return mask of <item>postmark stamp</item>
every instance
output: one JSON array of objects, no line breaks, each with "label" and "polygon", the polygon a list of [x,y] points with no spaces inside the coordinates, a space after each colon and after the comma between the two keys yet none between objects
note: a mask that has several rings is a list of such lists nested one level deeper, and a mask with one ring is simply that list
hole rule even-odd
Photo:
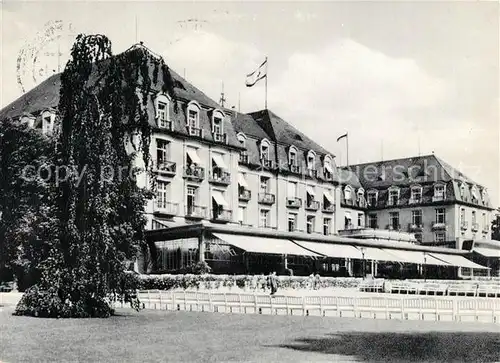
[{"label": "postmark stamp", "polygon": [[17,83],[23,93],[27,90],[35,86],[53,74],[60,73],[63,69],[65,64],[69,58],[71,47],[75,39],[77,34],[74,30],[72,23],[66,23],[61,20],[54,20],[46,23],[41,31],[37,32],[33,38],[27,41],[18,53],[16,71]]}]

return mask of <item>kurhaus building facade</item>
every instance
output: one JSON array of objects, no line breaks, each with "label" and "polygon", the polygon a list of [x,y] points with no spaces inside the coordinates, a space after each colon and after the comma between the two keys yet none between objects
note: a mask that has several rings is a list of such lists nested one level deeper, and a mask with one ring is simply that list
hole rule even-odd
[{"label": "kurhaus building facade", "polygon": [[[421,276],[431,270],[444,276],[457,275],[456,268],[486,270],[481,266],[466,259],[467,253],[457,244],[453,249],[419,246],[413,237],[387,237],[385,242],[375,238],[339,238],[338,233],[360,230],[365,226],[399,231],[421,229],[423,242],[440,231],[445,231],[444,241],[449,241],[468,231],[456,222],[457,213],[470,213],[470,232],[483,233],[476,225],[490,206],[475,200],[456,202],[455,192],[461,192],[461,185],[451,176],[431,184],[427,179],[410,183],[396,183],[392,173],[386,171],[374,182],[359,171],[369,165],[339,169],[332,154],[269,110],[245,114],[224,108],[170,69],[174,89],[170,96],[161,92],[161,83],[152,89],[146,108],[153,131],[150,145],[151,165],[143,165],[139,154],[136,163],[145,170],[137,179],[140,186],[153,187],[156,197],[145,205],[150,253],[140,268],[146,272],[179,271],[199,261],[207,261],[217,272],[268,272],[274,270],[308,274],[315,271],[333,275],[350,275],[403,272],[413,276]],[[60,75],[54,75],[0,111],[0,120],[19,119],[49,135],[57,123],[57,107],[59,99]],[[484,198],[484,189],[477,185],[479,195],[466,188],[467,196]],[[421,219],[412,215],[417,203],[422,213]],[[144,46],[133,46],[129,51],[148,51]],[[444,218],[436,211],[444,207]],[[476,220],[472,221],[473,209],[476,213]],[[393,213],[401,213],[397,220]],[[466,186],[472,184],[465,178]]]}]

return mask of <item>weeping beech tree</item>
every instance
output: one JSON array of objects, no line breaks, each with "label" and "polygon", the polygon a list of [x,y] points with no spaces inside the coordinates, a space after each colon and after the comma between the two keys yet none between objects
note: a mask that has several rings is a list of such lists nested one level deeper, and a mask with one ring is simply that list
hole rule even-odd
[{"label": "weeping beech tree", "polygon": [[140,249],[145,247],[144,236],[145,219],[143,214],[145,203],[151,195],[147,188],[139,187],[136,180],[138,160],[147,168],[149,164],[149,148],[152,129],[148,108],[158,88],[152,89],[160,82],[160,90],[173,96],[173,81],[167,66],[141,45],[116,56],[111,55],[111,42],[103,35],[79,35],[72,49],[71,58],[62,74],[59,106],[60,128],[56,143],[54,162],[55,183],[52,184],[54,219],[52,237],[45,241],[46,253],[40,264],[41,277],[37,284],[28,289],[16,309],[16,314],[57,317],[107,317],[113,313],[108,300],[125,292],[125,262],[134,259]]}]

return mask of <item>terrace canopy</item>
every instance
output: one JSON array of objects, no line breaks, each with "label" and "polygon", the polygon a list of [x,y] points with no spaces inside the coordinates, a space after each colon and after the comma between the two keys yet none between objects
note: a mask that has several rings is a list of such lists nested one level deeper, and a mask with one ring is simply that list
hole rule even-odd
[{"label": "terrace canopy", "polygon": [[473,262],[462,256],[456,255],[437,253],[430,254],[434,257],[444,261],[453,266],[460,267],[478,269],[489,269],[489,268],[478,264]]}]

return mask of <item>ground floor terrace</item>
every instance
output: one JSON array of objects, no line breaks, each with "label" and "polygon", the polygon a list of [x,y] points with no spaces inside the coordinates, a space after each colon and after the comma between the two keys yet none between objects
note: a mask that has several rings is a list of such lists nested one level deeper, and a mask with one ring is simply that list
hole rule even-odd
[{"label": "ground floor terrace", "polygon": [[211,223],[172,225],[165,228],[148,231],[147,236],[149,248],[149,273],[178,273],[186,272],[186,268],[204,260],[211,268],[213,273],[240,274],[266,274],[274,271],[278,274],[308,275],[312,273],[324,276],[347,276],[364,277],[368,275],[389,278],[439,278],[443,279],[466,278],[477,276],[497,276],[499,259],[479,257],[470,251],[418,245],[399,241],[368,239],[358,239],[336,236],[327,236],[293,232],[283,232],[231,225],[222,225]]}]

